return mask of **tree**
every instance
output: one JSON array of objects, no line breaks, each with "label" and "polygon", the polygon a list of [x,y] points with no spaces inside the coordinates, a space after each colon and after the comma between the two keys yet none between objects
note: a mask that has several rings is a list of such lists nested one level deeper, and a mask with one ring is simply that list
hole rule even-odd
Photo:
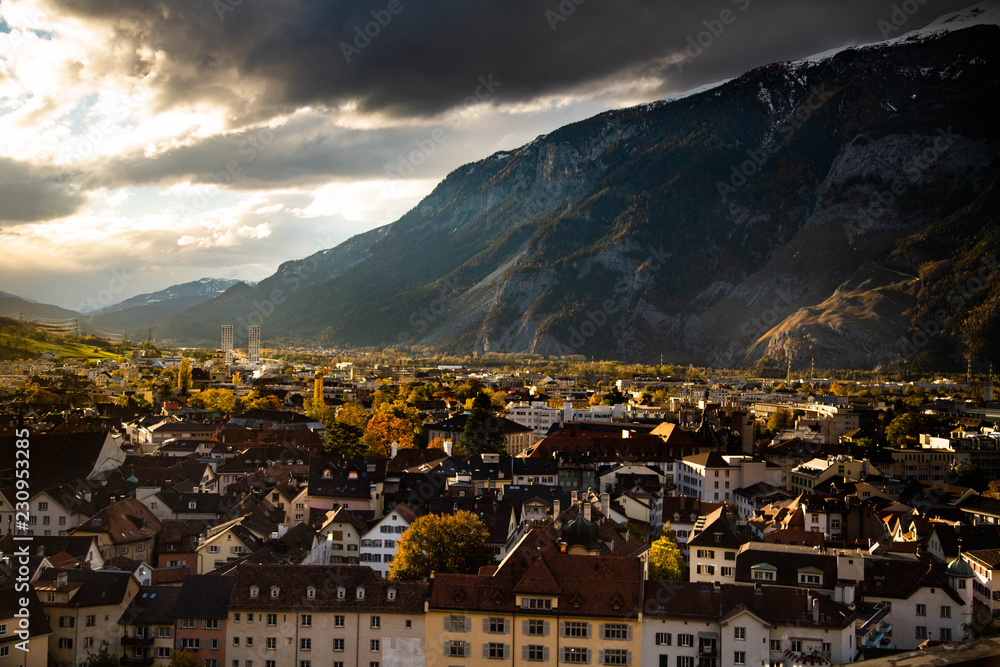
[{"label": "tree", "polygon": [[87,660],[87,667],[119,667],[119,660],[117,656],[111,653],[107,645],[104,643],[96,653],[89,654]]},{"label": "tree", "polygon": [[487,394],[481,392],[474,398],[472,407],[467,419],[465,428],[461,436],[460,441],[464,449],[471,454],[495,453],[502,454],[506,453],[506,437],[502,420],[493,414],[491,400]]},{"label": "tree", "polygon": [[199,653],[185,650],[174,650],[171,655],[169,667],[201,667],[202,663],[201,658]]},{"label": "tree", "polygon": [[425,515],[417,518],[402,536],[398,544],[397,553],[388,574],[388,579],[395,581],[425,581],[432,572],[442,572],[472,574],[478,572],[479,568],[490,563],[491,555],[487,542],[489,533],[484,523],[473,513],[463,510],[450,515]]},{"label": "tree", "polygon": [[355,426],[363,431],[366,429],[370,416],[360,404],[352,401],[341,406],[337,411],[336,420],[345,424]]},{"label": "tree", "polygon": [[363,430],[353,425],[334,420],[328,425],[323,450],[324,455],[331,457],[350,458],[364,456],[365,444],[363,439],[365,434]]},{"label": "tree", "polygon": [[626,403],[626,398],[617,387],[612,387],[612,389],[604,394],[601,398],[600,405],[605,406],[612,406]]},{"label": "tree", "polygon": [[237,400],[231,391],[227,389],[213,388],[209,388],[199,393],[190,400],[188,404],[197,407],[201,407],[207,410],[228,414],[234,412],[237,407]]},{"label": "tree", "polygon": [[177,377],[177,385],[181,394],[187,394],[192,385],[192,377],[191,364],[189,359],[185,357],[181,360]]},{"label": "tree", "polygon": [[412,425],[406,420],[389,413],[382,413],[372,417],[365,430],[365,438],[370,450],[374,455],[386,458],[391,458],[391,445],[394,441],[399,449],[414,448],[414,438]]},{"label": "tree", "polygon": [[1000,480],[994,480],[989,482],[987,489],[983,492],[982,496],[994,499],[1000,499]]},{"label": "tree", "polygon": [[264,394],[258,389],[254,389],[247,395],[239,399],[239,407],[242,411],[259,410],[281,410],[283,407],[282,401],[272,394]]},{"label": "tree", "polygon": [[915,447],[918,442],[918,438],[925,425],[925,420],[917,415],[907,413],[895,417],[892,421],[885,429],[885,436],[887,441],[890,446],[902,448],[907,447]]},{"label": "tree", "polygon": [[793,428],[794,422],[792,414],[785,410],[779,410],[772,413],[768,419],[767,428],[771,433],[776,435],[783,430]]},{"label": "tree", "polygon": [[668,523],[664,526],[660,538],[651,545],[649,555],[650,579],[657,580],[667,580],[678,581],[684,579],[684,559],[674,539]]}]

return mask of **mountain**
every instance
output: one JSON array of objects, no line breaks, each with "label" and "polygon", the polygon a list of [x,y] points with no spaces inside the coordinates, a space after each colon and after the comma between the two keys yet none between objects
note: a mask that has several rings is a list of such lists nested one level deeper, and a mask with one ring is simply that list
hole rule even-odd
[{"label": "mountain", "polygon": [[[664,101],[609,112],[566,126],[513,151],[499,153],[451,172],[419,205],[395,222],[305,259],[283,264],[275,275],[237,294],[228,293],[175,315],[162,325],[161,333],[190,342],[216,340],[222,323],[261,324],[264,339],[315,341],[328,345],[422,347],[454,352],[517,352],[573,354],[641,361],[667,360],[728,366],[815,359],[820,366],[860,366],[913,357],[906,345],[920,330],[920,317],[951,275],[946,267],[973,261],[972,238],[952,230],[984,230],[983,243],[995,237],[994,201],[998,185],[1000,26],[981,6],[902,39],[759,68],[722,84]],[[970,344],[967,309],[975,306],[980,338],[995,330],[998,309],[980,306],[997,298],[997,281],[992,277],[963,305],[943,297],[950,308],[932,344],[954,356],[956,346]]]},{"label": "mountain", "polygon": [[40,303],[5,292],[0,292],[0,317],[16,317],[23,320],[37,320],[47,323],[71,324],[74,319],[80,317],[80,313],[53,305]]},{"label": "mountain", "polygon": [[138,332],[144,330],[177,314],[221,295],[241,281],[231,279],[204,278],[194,281],[171,286],[157,292],[139,295],[88,314],[82,324],[85,329],[101,332]]}]

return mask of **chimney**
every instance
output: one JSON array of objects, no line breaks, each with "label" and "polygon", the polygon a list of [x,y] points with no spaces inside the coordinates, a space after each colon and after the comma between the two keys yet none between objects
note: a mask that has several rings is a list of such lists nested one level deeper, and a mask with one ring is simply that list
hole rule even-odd
[{"label": "chimney", "polygon": [[576,491],[572,491],[571,494],[571,506],[576,506],[578,502],[578,492]]},{"label": "chimney", "polygon": [[601,511],[603,516],[606,518],[609,516],[610,508],[610,493],[602,493],[600,496]]},{"label": "chimney", "polygon": [[820,611],[818,601],[815,597],[811,598],[813,620],[814,624],[818,624],[820,620]]},{"label": "chimney", "polygon": [[57,589],[61,588],[65,588],[68,584],[68,573],[64,572],[57,573],[56,586]]},{"label": "chimney", "polygon": [[450,457],[452,454],[453,442],[450,440],[446,440],[443,444],[444,451],[446,455]]},{"label": "chimney", "polygon": [[583,511],[584,519],[591,521],[591,506],[590,502],[584,502],[583,505]]},{"label": "chimney", "polygon": [[561,513],[560,501],[558,498],[553,501],[553,519],[558,521],[558,518]]},{"label": "chimney", "polygon": [[398,450],[398,443],[395,441],[393,441],[390,446],[390,458],[395,458],[397,454]]}]

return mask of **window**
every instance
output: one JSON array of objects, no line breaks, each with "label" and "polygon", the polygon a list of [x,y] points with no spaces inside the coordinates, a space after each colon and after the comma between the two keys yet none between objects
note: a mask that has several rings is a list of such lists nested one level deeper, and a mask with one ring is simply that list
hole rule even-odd
[{"label": "window", "polygon": [[525,645],[522,650],[522,656],[525,661],[548,661],[549,652],[548,647],[540,645]]},{"label": "window", "polygon": [[58,643],[58,648],[65,649],[73,649],[73,642],[72,638],[59,638]]},{"label": "window", "polygon": [[715,557],[714,550],[699,549],[697,552],[697,557],[707,559],[714,559]]},{"label": "window", "polygon": [[523,622],[523,634],[530,636],[548,636],[548,621],[537,619],[531,619]]},{"label": "window", "polygon": [[694,656],[677,656],[677,667],[694,667]]},{"label": "window", "polygon": [[526,597],[522,599],[522,608],[527,609],[551,610],[552,606],[552,602],[551,598],[532,598]]},{"label": "window", "polygon": [[821,650],[826,653],[831,653],[832,651],[832,644],[829,642],[823,642],[822,644],[822,648]]},{"label": "window", "polygon": [[[250,586],[250,598],[255,600],[258,596],[259,592],[259,587],[255,586]],[[218,547],[215,547],[216,551],[214,553],[218,553]],[[210,549],[211,552],[211,546]]]},{"label": "window", "polygon": [[266,640],[266,650],[276,650],[276,637],[267,637]]},{"label": "window", "polygon": [[171,647],[157,647],[156,654],[156,658],[160,658],[169,659],[171,652]]},{"label": "window", "polygon": [[333,640],[333,651],[338,652],[344,652],[344,639],[338,638]]},{"label": "window", "polygon": [[65,516],[61,516],[59,517],[58,518],[58,525],[63,526],[67,525],[66,524],[66,518]]},{"label": "window", "polygon": [[698,565],[696,569],[698,574],[715,575],[715,569],[714,565]]},{"label": "window", "polygon": [[380,640],[376,639],[372,639],[370,642],[370,651],[374,652],[378,652],[380,649]]},{"label": "window", "polygon": [[301,638],[300,641],[300,648],[299,646],[300,651],[311,651],[311,638]]},{"label": "window", "polygon": [[370,617],[370,627],[373,629],[380,629],[380,616],[374,616],[374,615]]},{"label": "window", "polygon": [[802,652],[802,640],[790,640],[790,650],[797,653]]},{"label": "window", "polygon": [[940,628],[939,633],[941,641],[951,641],[952,637],[950,628]]},{"label": "window", "polygon": [[500,617],[490,617],[484,621],[484,631],[491,634],[506,634],[509,630],[509,622],[507,619]]},{"label": "window", "polygon": [[240,639],[238,636],[234,636],[233,639],[233,646],[240,646]]},{"label": "window", "polygon": [[276,618],[277,620],[277,615],[273,613],[268,613],[266,616],[266,622],[267,626],[271,627],[275,627],[277,623]]},{"label": "window", "polygon": [[694,644],[693,640],[694,636],[691,634],[678,634],[678,646],[683,647],[692,647]]},{"label": "window", "polygon": [[220,646],[220,639],[212,639],[208,641],[210,650],[219,650]]},{"label": "window", "polygon": [[662,632],[655,634],[655,641],[656,645],[661,646],[670,646],[672,643],[672,633],[667,633]]},{"label": "window", "polygon": [[84,643],[83,647],[86,648],[92,648],[94,644],[93,639],[94,638],[89,636],[84,638]]},{"label": "window", "polygon": [[590,664],[590,650],[586,648],[574,647],[562,647],[562,662],[566,663],[585,664]]},{"label": "window", "polygon": [[746,627],[734,627],[734,640],[746,640]]},{"label": "window", "polygon": [[40,501],[38,504],[38,510],[39,512],[43,512],[48,510],[48,503],[44,501]]},{"label": "window", "polygon": [[300,660],[299,663],[299,667],[311,667],[311,661],[309,660]]},{"label": "window", "polygon": [[96,615],[87,615],[85,618],[85,627],[94,627],[96,623]]},{"label": "window", "polygon": [[172,638],[173,627],[162,626],[156,628],[156,637],[161,638]]},{"label": "window", "polygon": [[590,625],[588,622],[570,621],[564,621],[562,624],[562,632],[561,636],[566,637],[578,637],[585,638],[590,637]]},{"label": "window", "polygon": [[253,639],[255,639],[251,636],[247,636],[249,637],[246,637],[245,646],[248,647],[252,647],[253,645]]},{"label": "window", "polygon": [[723,566],[721,569],[721,576],[726,577],[734,577],[733,567],[729,567]]},{"label": "window", "polygon": [[799,572],[799,584],[809,584],[820,585],[822,582],[822,575],[813,573],[805,572]]},{"label": "window", "polygon": [[345,628],[345,615],[334,615],[334,628]]},{"label": "window", "polygon": [[72,628],[75,626],[75,621],[74,617],[70,616],[61,616],[58,623],[59,627]]},{"label": "window", "polygon": [[444,618],[444,630],[450,632],[469,632],[471,629],[471,620],[468,616],[455,615],[451,615]]},{"label": "window", "polygon": [[444,655],[447,657],[467,657],[469,654],[468,643],[461,641],[444,641]]},{"label": "window", "polygon": [[300,623],[301,627],[312,627],[312,614],[302,614]]},{"label": "window", "polygon": [[180,621],[180,627],[183,629],[194,629],[196,626],[196,620],[188,618],[182,618]]},{"label": "window", "polygon": [[744,651],[734,651],[734,665],[746,665],[746,657]]},{"label": "window", "polygon": [[509,656],[510,645],[498,642],[491,642],[483,645],[483,657],[490,659],[507,659]]},{"label": "window", "polygon": [[630,652],[626,649],[605,649],[601,651],[600,664],[605,665],[631,665]]},{"label": "window", "polygon": [[951,607],[946,605],[942,605],[940,609],[940,614],[941,618],[951,618]]},{"label": "window", "polygon": [[603,626],[602,638],[606,640],[627,640],[631,638],[630,628],[627,624],[609,623]]},{"label": "window", "polygon": [[924,604],[917,604],[916,607],[916,615],[919,616],[926,616],[926,605]]},{"label": "window", "polygon": [[204,619],[204,629],[213,630],[220,630],[220,619]]},{"label": "window", "polygon": [[927,639],[927,630],[926,626],[915,626],[915,639]]},{"label": "window", "polygon": [[[208,552],[212,554],[216,554],[220,552],[220,547],[217,545],[209,545]],[[256,595],[254,592],[252,587],[251,592],[251,597],[255,599]]]},{"label": "window", "polygon": [[[276,667],[276,661],[272,660],[266,660],[265,663],[265,667]],[[335,665],[338,663],[334,663]]]},{"label": "window", "polygon": [[781,651],[781,639],[771,639],[770,642],[770,651]]}]

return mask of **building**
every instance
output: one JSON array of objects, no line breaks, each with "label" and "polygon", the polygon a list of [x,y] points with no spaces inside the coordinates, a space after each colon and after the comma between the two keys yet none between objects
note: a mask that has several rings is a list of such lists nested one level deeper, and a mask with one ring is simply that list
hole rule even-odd
[{"label": "building", "polygon": [[117,622],[139,592],[140,584],[130,572],[51,568],[43,571],[32,585],[39,598],[52,630],[49,640],[49,664],[58,667],[75,667],[88,662],[88,655],[106,646],[113,655],[121,655],[121,630]]},{"label": "building", "polygon": [[410,525],[417,517],[416,512],[401,502],[392,511],[388,512],[371,526],[362,536],[360,542],[360,563],[370,567],[383,577],[387,576],[393,560],[397,552],[399,540]]},{"label": "building", "polygon": [[690,570],[689,581],[715,583],[735,583],[735,568],[737,555],[742,545],[750,540],[750,530],[745,522],[731,509],[726,505],[698,519],[687,542]]},{"label": "building", "polygon": [[250,366],[255,366],[260,363],[260,325],[250,325],[248,331],[248,350],[247,361]]},{"label": "building", "polygon": [[855,635],[856,611],[823,595],[801,589],[783,588],[765,585],[749,586],[687,582],[646,581],[642,630],[641,665],[675,667],[719,667],[767,665],[773,667],[853,663],[856,654]]},{"label": "building", "polygon": [[677,469],[677,487],[680,494],[698,498],[704,502],[724,502],[735,503],[734,491],[761,482],[783,487],[783,474],[780,468],[774,464],[766,462],[757,457],[742,455],[728,455],[717,452],[711,452],[684,457]]},{"label": "building", "polygon": [[227,643],[228,605],[234,582],[233,576],[201,575],[189,575],[182,584],[175,608],[175,648],[200,653],[206,667],[227,667]]},{"label": "building", "polygon": [[[532,429],[528,427],[503,417],[490,417],[486,428],[501,430],[504,435],[504,441],[507,454],[512,455],[519,454],[531,446],[534,440]],[[468,414],[459,414],[436,424],[429,424],[427,428],[429,442],[438,439],[455,443],[460,442],[469,416]]]},{"label": "building", "polygon": [[[30,589],[24,592],[16,591],[12,582],[0,589],[0,667],[47,667],[48,662],[49,642],[52,631],[47,617],[34,590]],[[28,618],[26,629],[20,625],[21,619],[14,616],[22,607],[23,599],[27,599]],[[27,638],[20,636],[18,630],[27,630]],[[25,641],[25,652],[16,646]]]},{"label": "building", "polygon": [[857,460],[850,456],[833,456],[825,458],[816,458],[801,464],[792,469],[788,475],[788,490],[795,494],[812,493],[821,484],[831,479],[842,478],[857,481],[862,481],[870,475],[881,475],[880,471],[869,463],[868,459]]},{"label": "building", "polygon": [[225,356],[224,362],[227,366],[233,364],[233,339],[234,329],[233,325],[222,325],[221,338],[221,348]]},{"label": "building", "polygon": [[540,528],[529,532],[498,566],[481,569],[477,575],[436,574],[431,581],[425,622],[428,651],[425,665],[429,667],[446,667],[457,664],[483,664],[496,659],[514,665],[528,665],[540,662],[609,665],[640,665],[643,563],[635,557],[593,555],[600,550],[596,525],[580,516],[563,526],[558,543]]},{"label": "building", "polygon": [[340,667],[362,665],[385,667],[412,667],[425,664],[425,645],[424,606],[428,584],[387,582],[366,566],[297,566],[243,565],[236,570],[235,580],[229,600],[229,616],[227,624],[227,660],[232,664],[266,667]]},{"label": "building", "polygon": [[157,536],[160,528],[160,520],[144,505],[134,498],[125,498],[105,508],[72,531],[73,536],[96,536],[101,555],[104,560],[115,557],[121,557],[137,560],[152,559]]},{"label": "building", "polygon": [[168,667],[174,644],[175,607],[182,589],[172,586],[143,586],[128,607],[118,622],[123,628],[121,665],[145,665],[155,667]]}]

